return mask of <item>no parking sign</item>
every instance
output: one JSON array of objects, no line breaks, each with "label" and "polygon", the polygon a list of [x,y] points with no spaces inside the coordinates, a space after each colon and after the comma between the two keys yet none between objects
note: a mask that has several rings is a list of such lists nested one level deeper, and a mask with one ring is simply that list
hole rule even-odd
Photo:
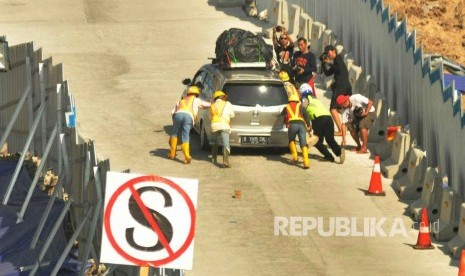
[{"label": "no parking sign", "polygon": [[102,231],[101,262],[108,263],[128,265],[162,267],[178,269],[192,269],[198,181],[193,179],[184,179],[149,175],[145,176],[125,173],[108,172],[105,195],[105,205]]}]

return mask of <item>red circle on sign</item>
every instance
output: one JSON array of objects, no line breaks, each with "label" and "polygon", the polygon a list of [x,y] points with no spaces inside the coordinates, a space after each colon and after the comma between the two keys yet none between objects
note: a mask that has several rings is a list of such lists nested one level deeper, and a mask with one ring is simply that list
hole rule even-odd
[{"label": "red circle on sign", "polygon": [[[195,215],[195,209],[191,200],[185,191],[175,183],[168,179],[153,175],[143,176],[137,177],[128,181],[118,188],[109,200],[104,216],[104,226],[110,243],[117,252],[119,254],[127,260],[137,265],[142,266],[146,265],[159,266],[170,262],[176,259],[185,252],[185,251],[190,245],[194,237]],[[160,182],[169,186],[178,192],[186,202],[191,216],[191,226],[186,240],[180,248],[168,257],[160,260],[148,261],[138,259],[126,253],[117,243],[111,231],[110,222],[110,217],[112,209],[117,198],[128,188],[142,182]]]}]

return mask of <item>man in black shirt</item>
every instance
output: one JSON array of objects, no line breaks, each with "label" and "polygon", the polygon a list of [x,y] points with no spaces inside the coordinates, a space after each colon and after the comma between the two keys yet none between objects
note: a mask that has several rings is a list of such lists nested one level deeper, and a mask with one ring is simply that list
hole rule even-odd
[{"label": "man in black shirt", "polygon": [[292,65],[294,73],[295,84],[298,89],[303,83],[309,83],[312,79],[317,70],[316,57],[314,54],[309,51],[307,41],[305,38],[302,37],[297,40],[298,46],[300,51],[297,51],[294,55],[292,61]]},{"label": "man in black shirt", "polygon": [[[332,94],[330,106],[330,111],[333,118],[337,126],[339,132],[334,135],[341,135],[342,128],[340,115],[337,110],[338,106],[336,100],[339,95],[352,95],[352,88],[349,79],[348,69],[347,68],[342,57],[338,55],[335,46],[329,45],[325,47],[322,57],[325,58],[321,60],[322,62],[322,69],[323,73],[327,76],[334,75],[334,83],[332,86]],[[332,59],[333,63],[330,62]]]}]

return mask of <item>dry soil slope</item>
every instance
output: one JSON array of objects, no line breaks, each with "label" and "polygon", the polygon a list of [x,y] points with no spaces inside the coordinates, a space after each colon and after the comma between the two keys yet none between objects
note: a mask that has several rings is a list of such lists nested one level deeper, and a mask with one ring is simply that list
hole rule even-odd
[{"label": "dry soil slope", "polygon": [[422,43],[426,53],[440,54],[462,65],[465,65],[465,31],[464,27],[465,5],[465,0],[384,0],[384,5],[390,5],[391,9],[391,13],[397,12],[400,21],[406,16],[409,30],[417,29],[417,43]]}]

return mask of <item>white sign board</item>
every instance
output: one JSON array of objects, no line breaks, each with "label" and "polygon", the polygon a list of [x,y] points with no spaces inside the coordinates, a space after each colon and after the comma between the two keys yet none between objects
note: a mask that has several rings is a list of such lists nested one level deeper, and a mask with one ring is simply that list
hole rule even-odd
[{"label": "white sign board", "polygon": [[102,230],[101,263],[107,263],[128,265],[160,267],[191,270],[193,261],[195,223],[198,187],[198,180],[156,176],[152,175],[141,175],[112,172],[107,172],[103,225]]}]

